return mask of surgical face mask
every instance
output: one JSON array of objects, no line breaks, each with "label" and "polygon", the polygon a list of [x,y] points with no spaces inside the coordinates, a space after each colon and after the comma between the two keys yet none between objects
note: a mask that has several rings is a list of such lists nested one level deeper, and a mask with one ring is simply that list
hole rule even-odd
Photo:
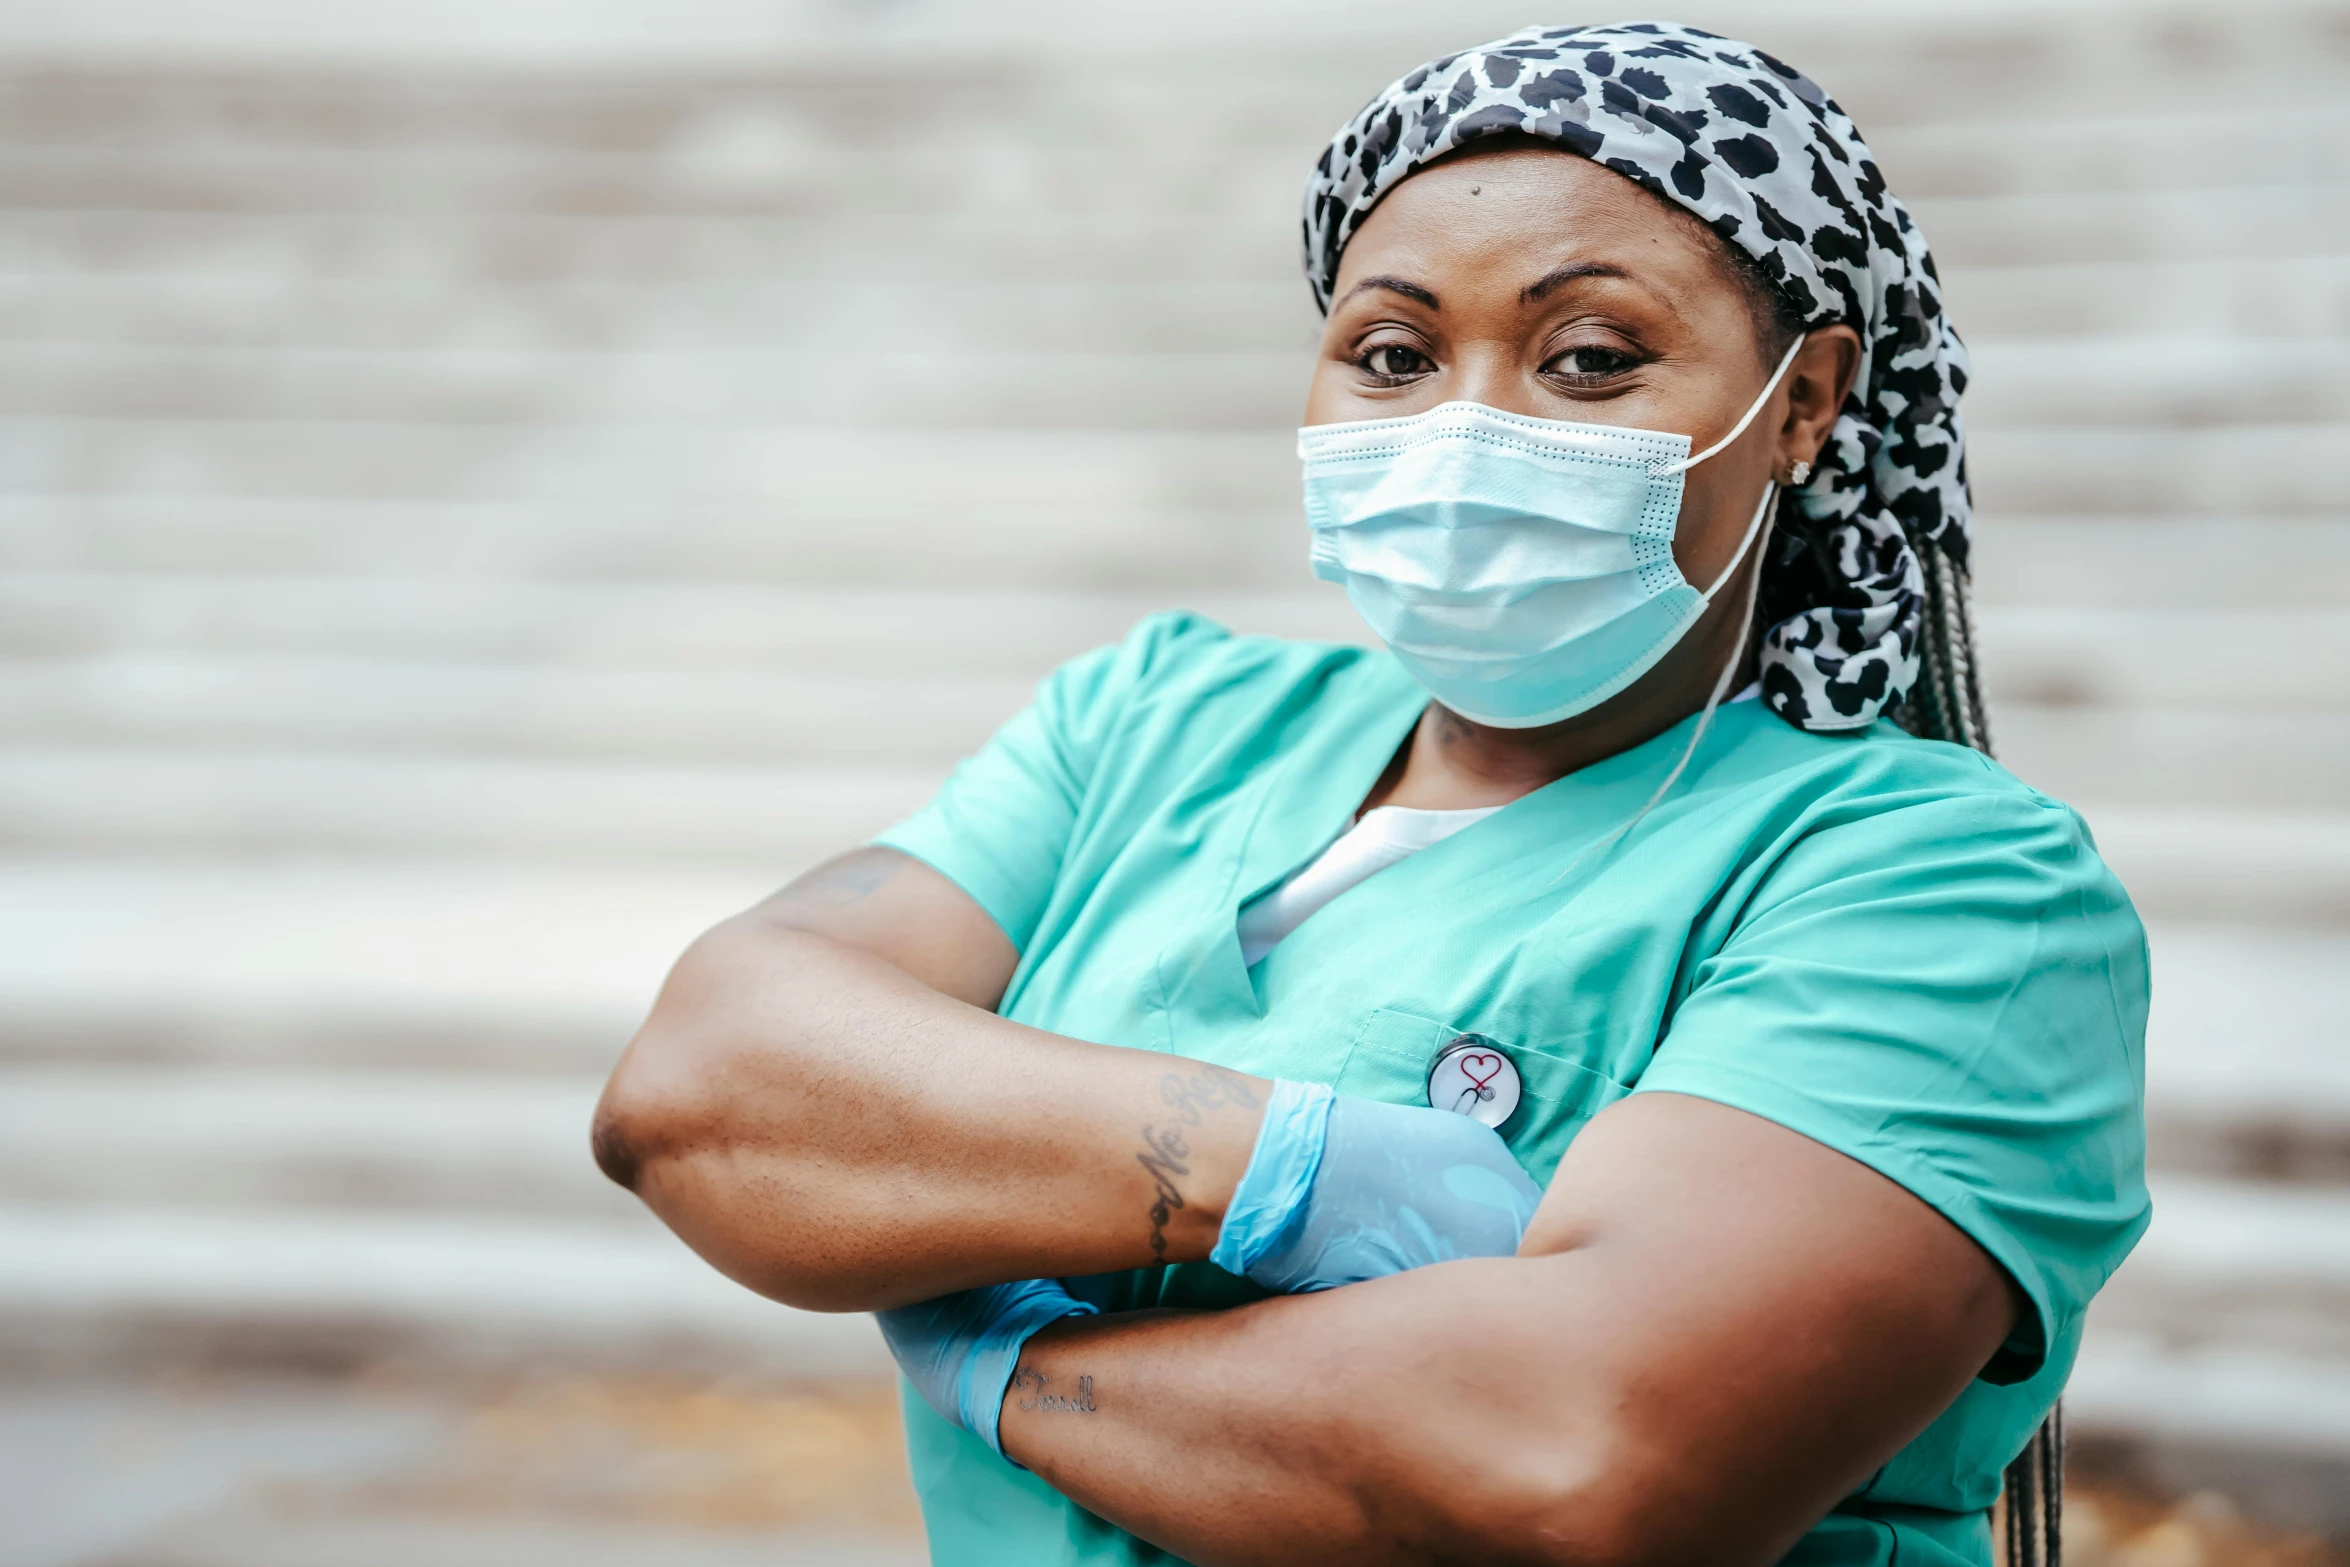
[{"label": "surgical face mask", "polygon": [[1702,592],[1685,581],[1671,554],[1687,471],[1737,440],[1775,389],[1802,343],[1800,337],[1730,434],[1693,457],[1688,435],[1546,420],[1457,401],[1405,418],[1305,427],[1298,436],[1315,575],[1344,585],[1358,612],[1433,697],[1465,718],[1500,727],[1533,728],[1582,713],[1622,691],[1646,672],[1697,622],[1761,533],[1776,487],[1767,485],[1735,557]]}]

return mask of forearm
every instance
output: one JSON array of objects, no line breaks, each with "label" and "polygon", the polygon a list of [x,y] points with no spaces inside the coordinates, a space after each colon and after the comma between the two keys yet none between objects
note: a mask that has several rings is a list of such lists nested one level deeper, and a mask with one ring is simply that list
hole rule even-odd
[{"label": "forearm", "polygon": [[741,1282],[783,1301],[826,1309],[871,1309],[1010,1278],[1074,1275],[1206,1256],[1254,1138],[1264,1083],[1181,1058],[1082,1042],[1020,1026],[935,991],[890,963],[822,936],[746,916],[709,934],[685,958],[614,1075],[598,1125],[607,1163],[700,1254]]},{"label": "forearm", "polygon": [[1085,1507],[1206,1567],[1263,1562],[1770,1563],[1959,1395],[2008,1332],[2016,1314],[2006,1277],[1964,1235],[1877,1173],[1765,1120],[1704,1101],[1651,1093],[1598,1116],[1571,1149],[1518,1258],[1447,1262],[1323,1293],[1178,1318],[1098,1318],[1048,1329],[1029,1341],[998,1426],[1004,1451]]},{"label": "forearm", "polygon": [[[1559,1398],[1579,1378],[1574,1331],[1545,1312],[1534,1264],[1495,1260],[1451,1263],[1323,1294],[1275,1299],[1229,1312],[1072,1320],[1030,1340],[1002,1409],[1004,1451],[1082,1506],[1187,1559],[1213,1567],[1253,1564],[1603,1561],[1611,1547],[1597,1486],[1587,1487],[1578,1521],[1578,1480],[1607,1440],[1606,1402]],[[1548,1318],[1554,1327],[1536,1336],[1523,1324]]]}]

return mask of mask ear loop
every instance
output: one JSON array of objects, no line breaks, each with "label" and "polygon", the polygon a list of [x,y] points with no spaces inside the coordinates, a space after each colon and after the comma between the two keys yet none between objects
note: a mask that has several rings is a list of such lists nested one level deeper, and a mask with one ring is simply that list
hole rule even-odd
[{"label": "mask ear loop", "polygon": [[[1613,848],[1664,799],[1689,766],[1744,659],[1758,601],[1761,572],[1757,570],[1745,596],[1740,624],[1730,656],[1718,675],[1689,740],[1674,767],[1638,811],[1603,838],[1586,847],[1548,884],[1555,886],[1589,858]],[[1766,535],[1775,519],[1776,480],[1766,483],[1766,491],[1736,556],[1704,596],[1708,602],[1738,569],[1758,537]]]},{"label": "mask ear loop", "polygon": [[[1643,806],[1608,835],[1588,846],[1563,868],[1549,885],[1556,885],[1590,857],[1609,850],[1651,813],[1683,775],[1708,731],[1715,714],[1743,660],[1759,594],[1759,569],[1747,594],[1732,652],[1715,682],[1689,740],[1676,764]],[[1809,334],[1801,334],[1791,343],[1766,384],[1731,430],[1703,451],[1674,463],[1650,470],[1659,477],[1687,471],[1735,442],[1756,418],[1788,370]],[[1776,480],[1767,481],[1765,492],[1733,559],[1701,597],[1709,603],[1740,566],[1757,539],[1775,519]]]},{"label": "mask ear loop", "polygon": [[1703,451],[1674,463],[1650,469],[1652,475],[1661,477],[1686,471],[1720,452],[1739,438],[1759,413],[1784,376],[1809,334],[1801,334],[1789,347],[1764,387],[1733,428],[1725,435]]}]

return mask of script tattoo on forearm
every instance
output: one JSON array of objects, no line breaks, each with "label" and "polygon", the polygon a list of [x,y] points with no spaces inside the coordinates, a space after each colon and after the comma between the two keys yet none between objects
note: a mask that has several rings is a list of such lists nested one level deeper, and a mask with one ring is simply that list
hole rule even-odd
[{"label": "script tattoo on forearm", "polygon": [[1015,1405],[1019,1410],[1046,1413],[1073,1413],[1088,1414],[1096,1412],[1094,1377],[1089,1374],[1080,1374],[1075,1395],[1058,1394],[1045,1391],[1051,1379],[1047,1374],[1023,1367],[1015,1372],[1011,1384],[1013,1391],[1033,1395],[1016,1398]]},{"label": "script tattoo on forearm", "polygon": [[1154,1199],[1148,1211],[1151,1226],[1150,1243],[1156,1262],[1163,1264],[1166,1259],[1165,1228],[1173,1212],[1186,1205],[1174,1178],[1190,1174],[1189,1166],[1183,1162],[1190,1154],[1187,1141],[1175,1127],[1161,1131],[1153,1125],[1146,1125],[1141,1133],[1146,1148],[1136,1156],[1154,1182]]},{"label": "script tattoo on forearm", "polygon": [[[1186,1205],[1176,1178],[1189,1176],[1191,1151],[1179,1126],[1160,1127],[1156,1123],[1144,1125],[1141,1135],[1145,1147],[1136,1156],[1153,1181],[1154,1195],[1148,1214],[1151,1226],[1150,1243],[1155,1261],[1163,1265],[1166,1259],[1165,1228],[1173,1213]],[[1199,1127],[1206,1112],[1230,1107],[1257,1108],[1260,1101],[1246,1079],[1219,1067],[1203,1066],[1196,1074],[1168,1073],[1161,1080],[1161,1097],[1184,1125]]]}]

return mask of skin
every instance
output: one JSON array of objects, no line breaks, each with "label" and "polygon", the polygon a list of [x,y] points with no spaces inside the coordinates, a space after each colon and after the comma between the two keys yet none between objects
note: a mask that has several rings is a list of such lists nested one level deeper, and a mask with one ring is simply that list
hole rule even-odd
[{"label": "skin", "polygon": [[[1002,1411],[1006,1452],[1092,1511],[1194,1562],[1769,1563],[1960,1393],[2016,1322],[2014,1289],[1983,1251],[1913,1195],[1858,1163],[1763,1119],[1698,1099],[1649,1093],[1607,1109],[1572,1144],[1517,1258],[1450,1263],[1362,1285],[1215,1313],[1152,1313],[1065,1323],[1031,1340]],[[598,1159],[719,1268],[777,1299],[833,1310],[890,1306],[968,1285],[1204,1258],[1253,1143],[1266,1084],[1178,1058],[1062,1039],[993,1016],[1018,957],[987,915],[937,872],[885,850],[862,850],[812,874],[689,949],[609,1084],[595,1127]],[[1446,161],[1401,184],[1349,245],[1307,407],[1308,422],[1396,416],[1460,398],[1548,418],[1687,431],[1699,450],[1733,426],[1772,368],[1739,284],[1705,231],[1612,173],[1554,151],[1511,147]],[[1366,802],[1445,808],[1500,804],[1667,729],[1699,708],[1726,662],[1752,658],[1737,635],[1759,548],[1688,637],[1630,690],[1587,715],[1539,730],[1492,730],[1432,706]],[[1676,552],[1688,580],[1709,584],[1731,560],[1767,479],[1818,453],[1858,362],[1854,335],[1834,327],[1813,335],[1746,435],[1689,475]]]}]

